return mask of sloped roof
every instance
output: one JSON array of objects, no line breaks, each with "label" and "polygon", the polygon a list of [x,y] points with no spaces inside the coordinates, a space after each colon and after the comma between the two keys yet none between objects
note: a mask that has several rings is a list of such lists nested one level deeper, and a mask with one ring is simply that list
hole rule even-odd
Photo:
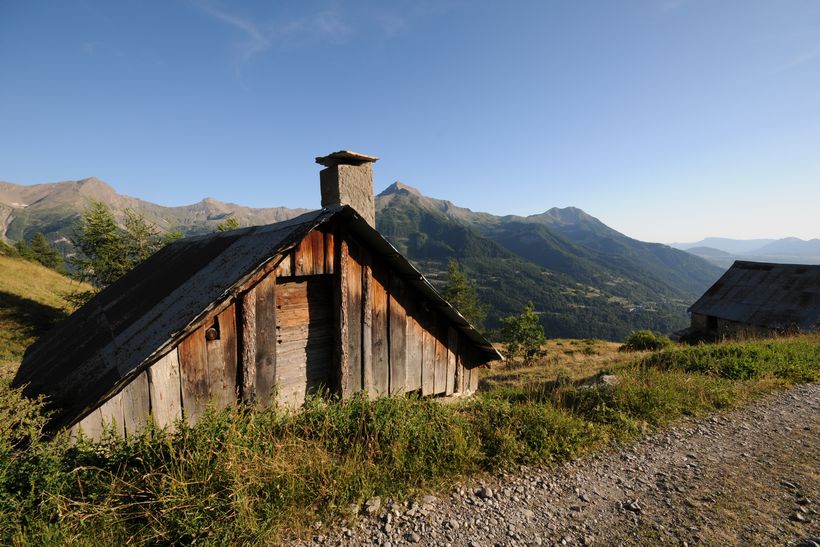
[{"label": "sloped roof", "polygon": [[393,269],[428,299],[491,360],[502,358],[489,342],[468,323],[391,244],[347,206],[336,206],[307,213],[284,222],[182,239],[168,245],[110,286],[34,343],[27,351],[13,382],[14,386],[25,386],[26,395],[47,394],[58,412],[53,421],[54,426],[70,425],[117,392],[200,323],[217,304],[231,297],[237,288],[268,263],[293,248],[313,229],[337,216],[344,216],[350,229],[376,252],[383,255]]},{"label": "sloped roof", "polygon": [[743,261],[736,261],[728,271],[689,308],[690,312],[758,326],[780,329],[817,330],[820,326],[820,266],[766,263]]}]

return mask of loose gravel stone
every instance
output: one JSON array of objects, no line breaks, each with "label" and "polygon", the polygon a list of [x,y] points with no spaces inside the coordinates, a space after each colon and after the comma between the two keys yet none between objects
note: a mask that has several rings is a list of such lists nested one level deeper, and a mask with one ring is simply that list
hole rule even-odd
[{"label": "loose gravel stone", "polygon": [[813,500],[820,499],[816,462],[820,461],[820,385],[802,385],[738,410],[697,420],[686,420],[631,444],[625,444],[554,468],[530,466],[473,484],[466,482],[444,496],[425,495],[420,501],[382,507],[381,498],[371,498],[361,507],[351,504],[349,514],[365,513],[354,530],[343,528],[333,531],[322,525],[322,533],[302,545],[442,545],[483,547],[499,545],[700,544],[779,544],[820,547],[820,520]]}]

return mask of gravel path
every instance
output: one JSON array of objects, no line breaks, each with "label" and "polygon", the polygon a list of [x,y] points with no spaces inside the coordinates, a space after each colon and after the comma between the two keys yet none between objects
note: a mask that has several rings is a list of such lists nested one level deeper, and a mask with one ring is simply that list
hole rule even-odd
[{"label": "gravel path", "polygon": [[465,484],[440,499],[432,496],[400,505],[371,500],[362,508],[364,515],[353,528],[327,531],[318,526],[312,544],[337,545],[454,545],[483,546],[502,545],[669,544],[686,545],[769,544],[820,545],[820,389],[820,385],[803,385],[739,410],[700,420],[690,420],[639,442],[554,468],[522,468],[519,472],[491,478],[478,484]]}]

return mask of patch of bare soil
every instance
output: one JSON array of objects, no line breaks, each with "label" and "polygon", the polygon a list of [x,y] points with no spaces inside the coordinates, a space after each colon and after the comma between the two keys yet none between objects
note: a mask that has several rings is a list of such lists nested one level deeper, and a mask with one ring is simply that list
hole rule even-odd
[{"label": "patch of bare soil", "polygon": [[820,385],[803,385],[738,410],[704,419],[687,421],[635,443],[554,468],[526,468],[476,484],[464,484],[440,499],[432,496],[402,504],[382,504],[380,500],[370,500],[366,506],[371,514],[353,527],[326,533],[318,526],[312,544],[349,545],[562,545],[655,544],[694,545],[761,544],[820,545]]}]

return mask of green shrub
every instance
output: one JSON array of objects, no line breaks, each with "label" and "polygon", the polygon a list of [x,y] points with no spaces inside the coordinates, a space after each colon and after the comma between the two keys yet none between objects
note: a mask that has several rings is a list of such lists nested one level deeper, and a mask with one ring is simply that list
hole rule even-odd
[{"label": "green shrub", "polygon": [[623,351],[655,351],[664,349],[672,345],[672,341],[667,337],[653,332],[649,330],[639,330],[631,333],[627,338],[625,342],[620,349]]},{"label": "green shrub", "polygon": [[502,318],[497,334],[499,340],[505,343],[509,356],[514,358],[518,357],[523,358],[524,363],[529,363],[541,353],[541,347],[546,341],[543,327],[535,310],[532,302],[528,302],[521,314],[517,316],[513,315]]}]

